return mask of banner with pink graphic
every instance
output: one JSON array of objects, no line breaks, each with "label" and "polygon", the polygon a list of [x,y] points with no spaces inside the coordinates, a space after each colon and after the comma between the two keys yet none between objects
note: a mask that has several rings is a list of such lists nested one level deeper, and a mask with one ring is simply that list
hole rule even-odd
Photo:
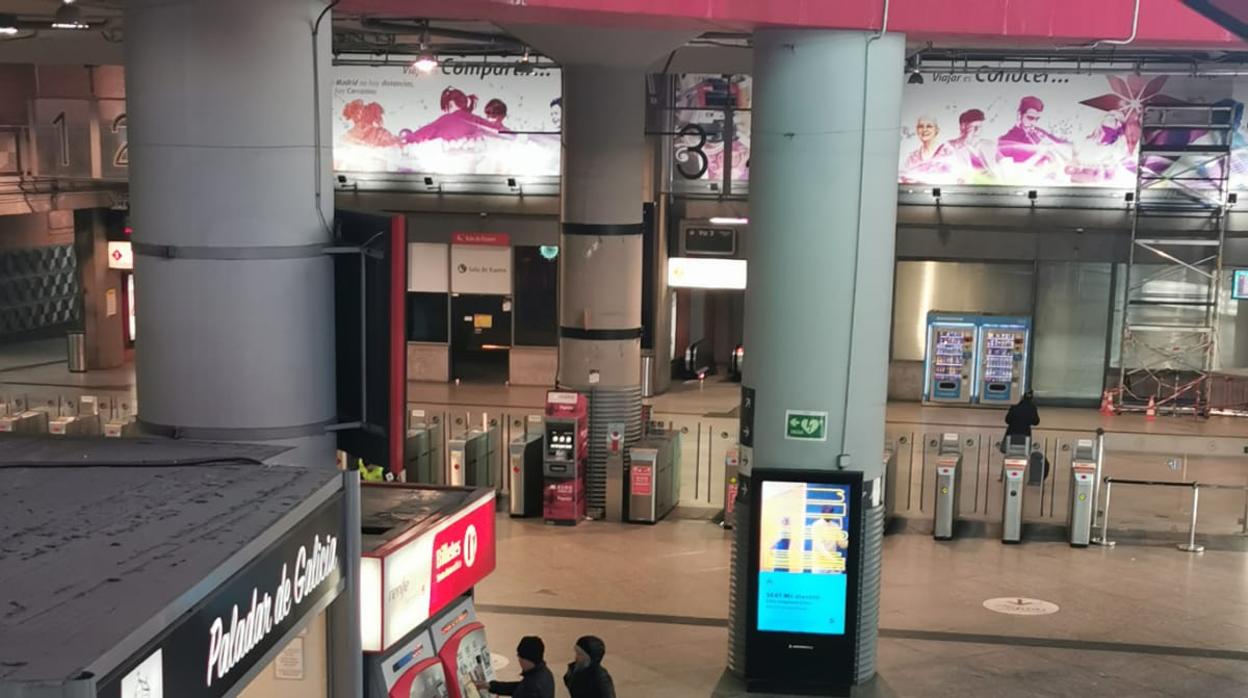
[{"label": "banner with pink graphic", "polygon": [[351,173],[411,173],[445,175],[557,176],[560,172],[561,73],[556,67],[535,68],[519,62],[445,59],[431,74],[423,74],[408,66],[335,66],[333,96],[333,154],[335,171]]},{"label": "banner with pink graphic", "polygon": [[[1216,104],[1232,107],[1234,133],[1231,184],[1237,188],[1248,186],[1248,139],[1237,89],[1246,90],[1232,79],[1168,76],[1048,74],[982,70],[963,74],[926,73],[922,84],[906,84],[902,112],[899,180],[903,183],[936,185],[1083,186],[1133,188],[1136,183],[1142,112],[1148,106]],[[1204,129],[1169,131],[1168,145],[1199,144],[1215,137]],[[1191,163],[1160,160],[1147,166],[1157,175],[1172,167],[1191,167]]]}]

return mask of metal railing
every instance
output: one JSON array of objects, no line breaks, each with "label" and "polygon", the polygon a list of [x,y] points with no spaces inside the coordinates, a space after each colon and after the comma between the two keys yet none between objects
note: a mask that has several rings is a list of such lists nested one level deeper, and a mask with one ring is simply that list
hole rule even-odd
[{"label": "metal railing", "polygon": [[[1204,546],[1196,543],[1196,536],[1199,511],[1200,489],[1236,490],[1245,492],[1248,496],[1248,485],[1232,485],[1212,483],[1166,481],[1162,480],[1146,480],[1106,477],[1102,480],[1105,486],[1105,497],[1101,523],[1101,535],[1092,539],[1093,544],[1109,547],[1116,545],[1116,541],[1110,539],[1108,533],[1113,484],[1137,486],[1184,488],[1191,488],[1191,514],[1187,541],[1177,545],[1177,549],[1191,553],[1199,553],[1204,551]],[[1245,533],[1248,533],[1248,512],[1243,523]]]}]

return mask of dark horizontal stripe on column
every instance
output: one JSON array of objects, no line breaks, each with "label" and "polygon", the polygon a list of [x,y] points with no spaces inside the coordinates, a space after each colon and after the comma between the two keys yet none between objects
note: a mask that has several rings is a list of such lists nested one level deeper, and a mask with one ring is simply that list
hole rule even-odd
[{"label": "dark horizontal stripe on column", "polygon": [[232,428],[202,427],[158,424],[138,419],[140,428],[144,433],[172,438],[209,441],[265,441],[291,439],[322,435],[326,434],[326,427],[334,422],[330,421],[280,427],[236,427]]},{"label": "dark horizontal stripe on column", "polygon": [[563,338],[583,340],[622,340],[639,339],[642,335],[642,328],[618,329],[590,329],[561,326],[559,335]]},{"label": "dark horizontal stripe on column", "polygon": [[643,234],[643,227],[641,223],[623,224],[596,224],[574,223],[562,223],[562,231],[565,235],[576,236],[618,236],[639,235]]},{"label": "dark horizontal stripe on column", "polygon": [[226,246],[222,247],[210,246],[178,246],[135,242],[132,249],[136,255],[169,259],[222,260],[258,260],[311,258],[323,255],[326,247],[325,243],[315,243],[303,245],[277,246]]}]

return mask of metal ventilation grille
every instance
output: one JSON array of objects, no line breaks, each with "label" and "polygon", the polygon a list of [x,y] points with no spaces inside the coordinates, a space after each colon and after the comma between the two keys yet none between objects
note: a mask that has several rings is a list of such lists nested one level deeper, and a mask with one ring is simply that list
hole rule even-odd
[{"label": "metal ventilation grille", "polygon": [[71,245],[12,250],[0,252],[0,337],[78,322],[81,312],[76,257]]},{"label": "metal ventilation grille", "polygon": [[[607,431],[609,423],[623,423],[625,427],[625,449],[640,440],[642,432],[641,415],[641,387],[610,389],[594,389],[589,392],[590,426],[589,441],[589,456],[587,478],[587,503],[590,517],[601,518],[605,513],[606,494]],[[624,457],[627,466],[627,450]]]},{"label": "metal ventilation grille", "polygon": [[744,495],[749,490],[744,476],[739,476],[738,497],[734,506],[732,526],[733,531],[729,572],[729,629],[728,670],[738,676],[744,676],[745,667],[748,602],[750,515],[749,497]]},{"label": "metal ventilation grille", "polygon": [[855,680],[858,685],[868,681],[875,673],[877,650],[883,534],[885,522],[885,507],[881,505],[864,510],[860,549],[858,627],[857,655],[855,659]]}]

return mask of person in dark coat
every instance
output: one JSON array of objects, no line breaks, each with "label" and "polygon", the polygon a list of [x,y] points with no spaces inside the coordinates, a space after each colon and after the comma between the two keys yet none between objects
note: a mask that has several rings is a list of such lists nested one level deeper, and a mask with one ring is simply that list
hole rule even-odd
[{"label": "person in dark coat", "polygon": [[616,698],[613,681],[609,673],[601,664],[605,653],[605,642],[596,636],[584,636],[577,640],[574,648],[576,660],[568,665],[568,670],[563,678],[572,698]]},{"label": "person in dark coat", "polygon": [[1039,425],[1040,420],[1037,408],[1033,400],[1033,391],[1027,390],[1018,403],[1010,407],[1005,417],[1005,422],[1007,426],[1006,433],[1007,441],[1010,436],[1024,436],[1030,438],[1032,434],[1032,427]]},{"label": "person in dark coat", "polygon": [[544,660],[544,643],[539,637],[527,636],[522,638],[516,650],[521,670],[521,681],[515,682],[492,681],[487,684],[483,683],[476,684],[478,688],[500,696],[512,696],[516,698],[555,698],[555,684],[553,675]]}]

